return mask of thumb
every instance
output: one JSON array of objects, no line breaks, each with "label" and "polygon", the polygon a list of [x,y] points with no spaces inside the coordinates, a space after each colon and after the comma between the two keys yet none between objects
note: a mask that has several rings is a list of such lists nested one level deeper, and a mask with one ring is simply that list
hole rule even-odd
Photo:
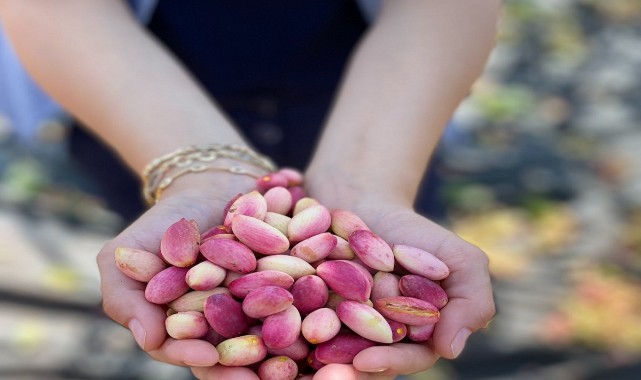
[{"label": "thumb", "polygon": [[451,359],[456,358],[462,352],[468,337],[473,333],[487,326],[495,314],[495,306],[492,293],[489,273],[487,256],[477,248],[466,242],[459,240],[453,244],[459,248],[451,250],[447,260],[451,268],[450,276],[442,282],[442,286],[447,290],[449,301],[441,311],[441,317],[435,328],[433,339],[435,351],[443,357]]},{"label": "thumb", "polygon": [[148,351],[158,349],[165,340],[167,336],[164,324],[166,317],[165,311],[158,305],[153,304],[147,301],[144,296],[145,284],[131,279],[119,271],[114,260],[114,254],[117,243],[111,242],[105,246],[97,256],[97,261],[101,277],[101,283],[103,310],[108,316],[116,322],[131,330],[135,340],[142,349]]}]

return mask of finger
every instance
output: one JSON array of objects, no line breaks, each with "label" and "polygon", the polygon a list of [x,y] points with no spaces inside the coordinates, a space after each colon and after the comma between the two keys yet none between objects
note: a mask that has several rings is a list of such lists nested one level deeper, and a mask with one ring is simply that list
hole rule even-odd
[{"label": "finger", "polygon": [[357,371],[353,366],[346,364],[328,364],[319,369],[317,373],[313,376],[313,380],[334,380],[338,379],[345,380],[364,380],[367,378],[367,374],[362,372]]},{"label": "finger", "polygon": [[387,377],[392,378],[400,374],[407,374],[420,372],[424,371],[433,366],[439,357],[433,350],[426,345],[420,344],[406,344],[398,343],[388,346],[377,346],[366,349],[357,354],[353,361],[353,366],[359,371],[372,373],[383,378]]},{"label": "finger", "polygon": [[[441,311],[441,317],[435,328],[433,341],[435,350],[438,355],[451,359],[460,355],[470,334],[487,325],[495,313],[487,256],[478,248],[435,223],[412,212],[403,211],[382,219],[386,228],[381,228],[381,236],[388,241],[393,242],[398,241],[424,249],[432,253],[444,262],[450,270],[450,275],[440,283],[448,294],[449,302]],[[407,226],[414,226],[409,230]]]},{"label": "finger", "polygon": [[151,357],[156,360],[180,366],[201,367],[209,367],[214,365],[218,362],[219,356],[214,346],[204,340],[194,339],[189,339],[177,340],[170,338],[165,340],[159,348],[148,352]]},{"label": "finger", "polygon": [[441,317],[435,328],[433,339],[435,351],[442,356],[450,359],[458,357],[465,346],[468,337],[474,332],[485,327],[495,315],[495,306],[492,293],[491,282],[488,269],[488,261],[486,255],[476,247],[463,242],[456,242],[452,245],[459,247],[456,254],[449,255],[448,264],[451,269],[450,276],[441,283],[449,297],[449,302],[441,311]]},{"label": "finger", "polygon": [[164,322],[166,318],[166,314],[162,307],[148,302],[144,296],[145,285],[126,276],[117,269],[114,260],[112,245],[107,245],[99,254],[97,260],[101,275],[101,285],[103,301],[103,309],[108,316],[118,323],[130,329],[138,345],[145,351],[157,350],[163,343],[167,336]]},{"label": "finger", "polygon": [[192,372],[197,379],[202,380],[259,380],[258,375],[248,368],[240,367],[226,367],[221,365],[217,365],[213,367],[206,367],[192,368]]}]

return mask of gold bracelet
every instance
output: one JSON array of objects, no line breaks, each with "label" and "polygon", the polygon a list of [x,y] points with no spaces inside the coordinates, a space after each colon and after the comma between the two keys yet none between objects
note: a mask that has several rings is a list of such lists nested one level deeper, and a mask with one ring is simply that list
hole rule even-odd
[{"label": "gold bracelet", "polygon": [[253,173],[243,167],[237,166],[224,167],[211,164],[219,158],[227,158],[244,162],[268,172],[276,171],[277,167],[270,159],[255,152],[247,147],[233,144],[212,144],[205,146],[191,146],[182,148],[153,160],[143,171],[143,196],[149,205],[155,204],[164,190],[177,178],[186,174],[201,172],[209,170],[226,171],[230,173],[251,176],[259,179],[261,174]]}]

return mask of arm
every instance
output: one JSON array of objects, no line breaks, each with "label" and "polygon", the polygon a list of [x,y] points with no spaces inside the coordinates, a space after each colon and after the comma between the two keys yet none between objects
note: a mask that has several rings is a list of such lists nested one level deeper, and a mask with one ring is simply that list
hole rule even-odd
[{"label": "arm", "polygon": [[[353,203],[355,196],[385,197],[384,201],[393,201],[408,206],[412,205],[429,159],[446,124],[459,104],[468,94],[473,83],[480,75],[494,42],[499,8],[499,0],[468,1],[462,0],[444,1],[401,0],[384,2],[381,14],[355,53],[312,163],[308,169],[314,189],[346,187],[343,178],[350,178],[350,187],[331,201]],[[321,181],[320,172],[330,176]],[[372,184],[376,184],[376,192],[371,191]]]},{"label": "arm", "polygon": [[21,60],[29,72],[40,85],[67,110],[82,121],[93,132],[115,149],[129,166],[138,173],[152,159],[180,147],[207,142],[245,143],[240,135],[183,68],[149,33],[138,24],[123,1],[103,0],[88,1],[76,0],[41,1],[33,0],[2,0],[0,4],[1,21]]},{"label": "arm", "polygon": [[[469,334],[485,326],[494,314],[494,310],[486,257],[481,251],[430,221],[416,214],[412,209],[414,199],[431,155],[447,122],[481,72],[494,43],[500,1],[436,1],[386,1],[379,17],[355,53],[314,158],[307,171],[306,178],[310,193],[330,207],[351,209],[361,216],[371,228],[390,243],[403,243],[421,247],[439,256],[450,267],[451,275],[443,284],[450,297],[450,302],[442,311],[442,317],[434,332],[434,347],[396,345],[365,350],[355,358],[354,365],[358,370],[390,375],[421,371],[431,366],[438,356],[453,358],[459,355]],[[319,371],[318,378],[331,378],[351,369],[328,366]]]},{"label": "arm", "polygon": [[[154,158],[188,145],[216,142],[245,144],[243,140],[231,124],[170,54],[136,23],[123,1],[109,0],[67,0],[49,1],[27,0],[0,0],[0,19],[20,58],[35,80],[53,97],[117,152],[133,171],[141,173],[145,165]],[[213,346],[205,341],[167,339],[164,323],[164,310],[144,300],[144,286],[120,274],[114,263],[114,250],[119,244],[157,252],[163,230],[181,217],[195,219],[203,230],[219,221],[222,208],[233,195],[251,190],[255,185],[254,179],[222,172],[205,172],[199,175],[183,176],[163,194],[162,200],[116,238],[105,246],[98,256],[105,312],[117,322],[131,329],[139,345],[155,359],[175,364],[209,366],[217,362],[218,356]]]}]

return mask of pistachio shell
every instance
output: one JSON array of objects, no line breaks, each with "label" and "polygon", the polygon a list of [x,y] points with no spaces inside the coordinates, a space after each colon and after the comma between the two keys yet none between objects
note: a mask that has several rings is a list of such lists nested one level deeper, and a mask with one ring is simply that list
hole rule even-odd
[{"label": "pistachio shell", "polygon": [[209,326],[203,314],[199,312],[191,311],[179,312],[166,317],[165,324],[168,335],[175,339],[194,339],[203,337],[209,330]]},{"label": "pistachio shell", "polygon": [[289,224],[288,229],[288,233],[289,239],[293,242],[298,242],[313,236],[327,231],[331,223],[331,218],[328,209],[324,206],[319,204],[311,206],[295,214]]},{"label": "pistachio shell", "polygon": [[231,282],[237,279],[245,276],[246,274],[231,271],[227,271],[226,277],[225,278],[222,284],[223,286],[228,287],[230,286]]},{"label": "pistachio shell", "polygon": [[205,305],[204,314],[210,326],[219,334],[227,338],[237,337],[246,331],[249,326],[249,321],[247,317],[243,312],[241,304],[237,301],[227,294],[214,294],[207,298]]},{"label": "pistachio shell", "polygon": [[396,261],[404,268],[411,273],[425,277],[432,280],[441,280],[445,278],[449,275],[449,269],[444,262],[443,262],[431,253],[415,247],[404,245],[395,244],[392,248]]},{"label": "pistachio shell", "polygon": [[285,167],[278,170],[278,173],[285,177],[288,181],[287,185],[288,187],[299,186],[303,183],[303,174],[298,170],[294,168],[289,167]]},{"label": "pistachio shell", "polygon": [[223,225],[216,225],[201,234],[201,242],[211,237],[221,234],[230,234],[231,230],[227,227]]},{"label": "pistachio shell", "polygon": [[387,272],[379,271],[373,277],[373,281],[374,281],[371,294],[371,298],[374,302],[377,299],[389,297],[402,296],[399,287],[399,276],[395,274]]},{"label": "pistachio shell", "polygon": [[301,332],[304,338],[309,342],[313,344],[318,344],[330,340],[339,333],[341,326],[341,322],[335,311],[329,308],[320,308],[307,315],[302,322],[301,328]]},{"label": "pistachio shell", "polygon": [[263,318],[282,311],[289,307],[293,302],[293,295],[285,289],[275,286],[262,286],[250,291],[244,299],[242,303],[242,310],[247,316],[258,319]]},{"label": "pistachio shell", "polygon": [[219,364],[226,366],[247,366],[259,362],[265,358],[267,354],[267,348],[262,340],[259,336],[251,335],[244,335],[227,339],[215,347],[219,354]]},{"label": "pistachio shell", "polygon": [[321,308],[327,303],[328,297],[328,288],[324,281],[319,277],[315,275],[305,275],[295,281],[291,289],[291,293],[293,296],[293,305],[298,309],[301,314],[308,314],[317,309]]},{"label": "pistachio shell", "polygon": [[308,197],[307,196],[298,200],[293,206],[293,210],[292,215],[295,215],[299,213],[305,209],[311,206],[317,205],[321,204],[314,198]]},{"label": "pistachio shell", "polygon": [[347,240],[351,233],[357,230],[370,230],[363,220],[351,211],[343,209],[333,209],[331,212],[331,230],[337,235]]},{"label": "pistachio shell", "polygon": [[438,283],[418,275],[407,275],[401,277],[399,283],[399,289],[403,296],[406,296],[420,299],[428,302],[441,309],[448,303],[448,297],[446,292]]},{"label": "pistachio shell", "polygon": [[127,276],[135,280],[146,283],[150,281],[154,276],[167,267],[167,266],[161,258],[155,254],[150,252],[138,249],[123,247],[118,247],[115,251],[115,261],[119,270]]},{"label": "pistachio shell", "polygon": [[211,295],[223,293],[230,294],[229,289],[222,287],[218,287],[213,289],[204,291],[191,291],[186,293],[169,303],[169,307],[177,312],[194,311],[203,312],[206,299]]},{"label": "pistachio shell", "polygon": [[382,238],[370,231],[366,230],[355,230],[348,237],[349,244],[356,256],[367,266],[376,270],[390,272],[394,270],[394,254],[391,248]]},{"label": "pistachio shell", "polygon": [[234,217],[238,215],[243,215],[255,218],[261,220],[263,220],[267,211],[267,204],[265,198],[257,191],[252,191],[242,195],[233,202],[225,216],[223,225],[229,228],[231,225]]},{"label": "pistachio shell", "polygon": [[261,220],[243,215],[236,215],[232,221],[232,230],[240,242],[244,244],[249,248],[255,252],[267,255],[281,254],[285,252],[289,249],[289,241],[287,237],[276,228],[268,224]]},{"label": "pistachio shell", "polygon": [[308,238],[298,243],[292,247],[290,254],[291,256],[298,257],[310,263],[316,262],[327,257],[331,251],[337,245],[336,236],[328,232],[325,232]]},{"label": "pistachio shell", "polygon": [[299,200],[303,198],[307,197],[306,191],[300,186],[292,186],[294,187],[289,187],[288,190],[292,196],[292,208],[289,213],[289,214],[293,214],[294,208],[294,207]]},{"label": "pistachio shell", "polygon": [[231,293],[238,298],[244,298],[250,291],[263,286],[278,286],[285,289],[289,289],[294,283],[294,279],[286,273],[274,270],[267,270],[263,271],[250,273],[230,282],[228,286]]},{"label": "pistachio shell", "polygon": [[423,342],[428,340],[432,337],[435,326],[434,324],[430,324],[424,325],[419,326],[413,325],[407,325],[407,336],[411,341],[418,342]]},{"label": "pistachio shell", "polygon": [[333,235],[336,237],[337,243],[335,247],[329,254],[326,259],[335,260],[351,260],[356,257],[347,240],[337,235]]},{"label": "pistachio shell", "polygon": [[273,255],[263,257],[257,260],[257,271],[274,270],[283,272],[291,276],[295,280],[306,275],[312,275],[316,273],[316,269],[312,267],[309,263],[299,258],[285,255]]},{"label": "pistachio shell", "polygon": [[350,364],[358,353],[367,348],[374,347],[376,343],[351,332],[340,332],[338,335],[326,342],[319,344],[315,350],[315,356],[317,360],[325,364],[337,363],[346,364]]},{"label": "pistachio shell", "polygon": [[306,362],[309,367],[315,370],[318,370],[322,368],[325,364],[319,361],[316,356],[316,351],[315,349],[310,352],[309,353],[306,359]]},{"label": "pistachio shell", "polygon": [[293,344],[299,337],[302,323],[300,314],[296,308],[292,305],[279,313],[273,314],[265,318],[263,322],[262,335],[266,346],[272,348],[284,348]]},{"label": "pistachio shell", "polygon": [[259,192],[264,193],[270,189],[276,187],[284,187],[288,186],[288,178],[284,175],[275,171],[274,173],[269,173],[257,179],[256,183],[256,187]]},{"label": "pistachio shell", "polygon": [[203,242],[207,240],[214,239],[221,239],[238,240],[235,235],[234,235],[230,233],[220,233],[222,234],[218,234],[208,237],[207,239],[203,240]]},{"label": "pistachio shell", "polygon": [[374,308],[380,312],[385,317],[392,320],[409,325],[419,325],[434,324],[439,320],[440,314],[438,309],[433,305],[428,302],[419,299],[408,297],[400,296],[396,297],[382,298],[374,301]]},{"label": "pistachio shell", "polygon": [[221,284],[226,275],[225,269],[208,261],[203,261],[190,268],[186,274],[185,280],[190,287],[195,290],[209,290],[214,288]]},{"label": "pistachio shell", "polygon": [[183,218],[173,224],[166,230],[161,239],[160,248],[161,255],[165,260],[168,263],[178,267],[188,267],[192,265],[196,262],[198,256],[200,240],[200,234],[198,226],[195,221]]},{"label": "pistachio shell", "polygon": [[348,327],[357,334],[365,338],[375,342],[384,343],[388,344],[393,342],[393,334],[390,326],[383,316],[373,308],[367,305],[354,301],[347,300],[340,303],[336,309],[336,313],[340,320]]},{"label": "pistachio shell", "polygon": [[388,319],[386,319],[386,320],[390,326],[391,329],[393,334],[393,342],[398,342],[405,338],[407,334],[407,327],[405,324]]},{"label": "pistachio shell", "polygon": [[157,274],[150,280],[145,289],[145,298],[150,302],[157,304],[166,304],[176,299],[186,293],[190,289],[184,279],[189,268],[185,268],[170,266]]},{"label": "pistachio shell", "polygon": [[276,213],[284,215],[288,214],[288,213],[292,206],[292,196],[290,192],[286,188],[281,186],[277,186],[270,189],[265,192],[264,197],[267,204],[267,211]]},{"label": "pistachio shell", "polygon": [[292,359],[286,356],[276,356],[266,360],[260,364],[257,372],[260,379],[263,380],[295,380],[298,374],[298,366]]},{"label": "pistachio shell", "polygon": [[248,247],[241,243],[234,240],[224,239],[208,239],[201,245],[200,250],[204,257],[211,262],[219,266],[234,272],[245,273],[249,273],[255,270],[256,266],[256,259],[254,254]]},{"label": "pistachio shell", "polygon": [[306,340],[302,336],[298,336],[300,337],[292,344],[286,347],[282,348],[272,348],[268,347],[268,354],[276,356],[283,355],[289,357],[294,360],[298,361],[306,358],[309,352],[309,346]]},{"label": "pistachio shell", "polygon": [[335,260],[333,261],[327,261],[321,264],[317,268],[317,275],[322,278],[331,290],[343,297],[347,299],[363,302],[369,300],[373,281],[371,275],[355,264],[346,260]]},{"label": "pistachio shell", "polygon": [[276,228],[282,233],[287,236],[289,223],[291,222],[291,217],[268,211],[264,219],[264,222]]}]

